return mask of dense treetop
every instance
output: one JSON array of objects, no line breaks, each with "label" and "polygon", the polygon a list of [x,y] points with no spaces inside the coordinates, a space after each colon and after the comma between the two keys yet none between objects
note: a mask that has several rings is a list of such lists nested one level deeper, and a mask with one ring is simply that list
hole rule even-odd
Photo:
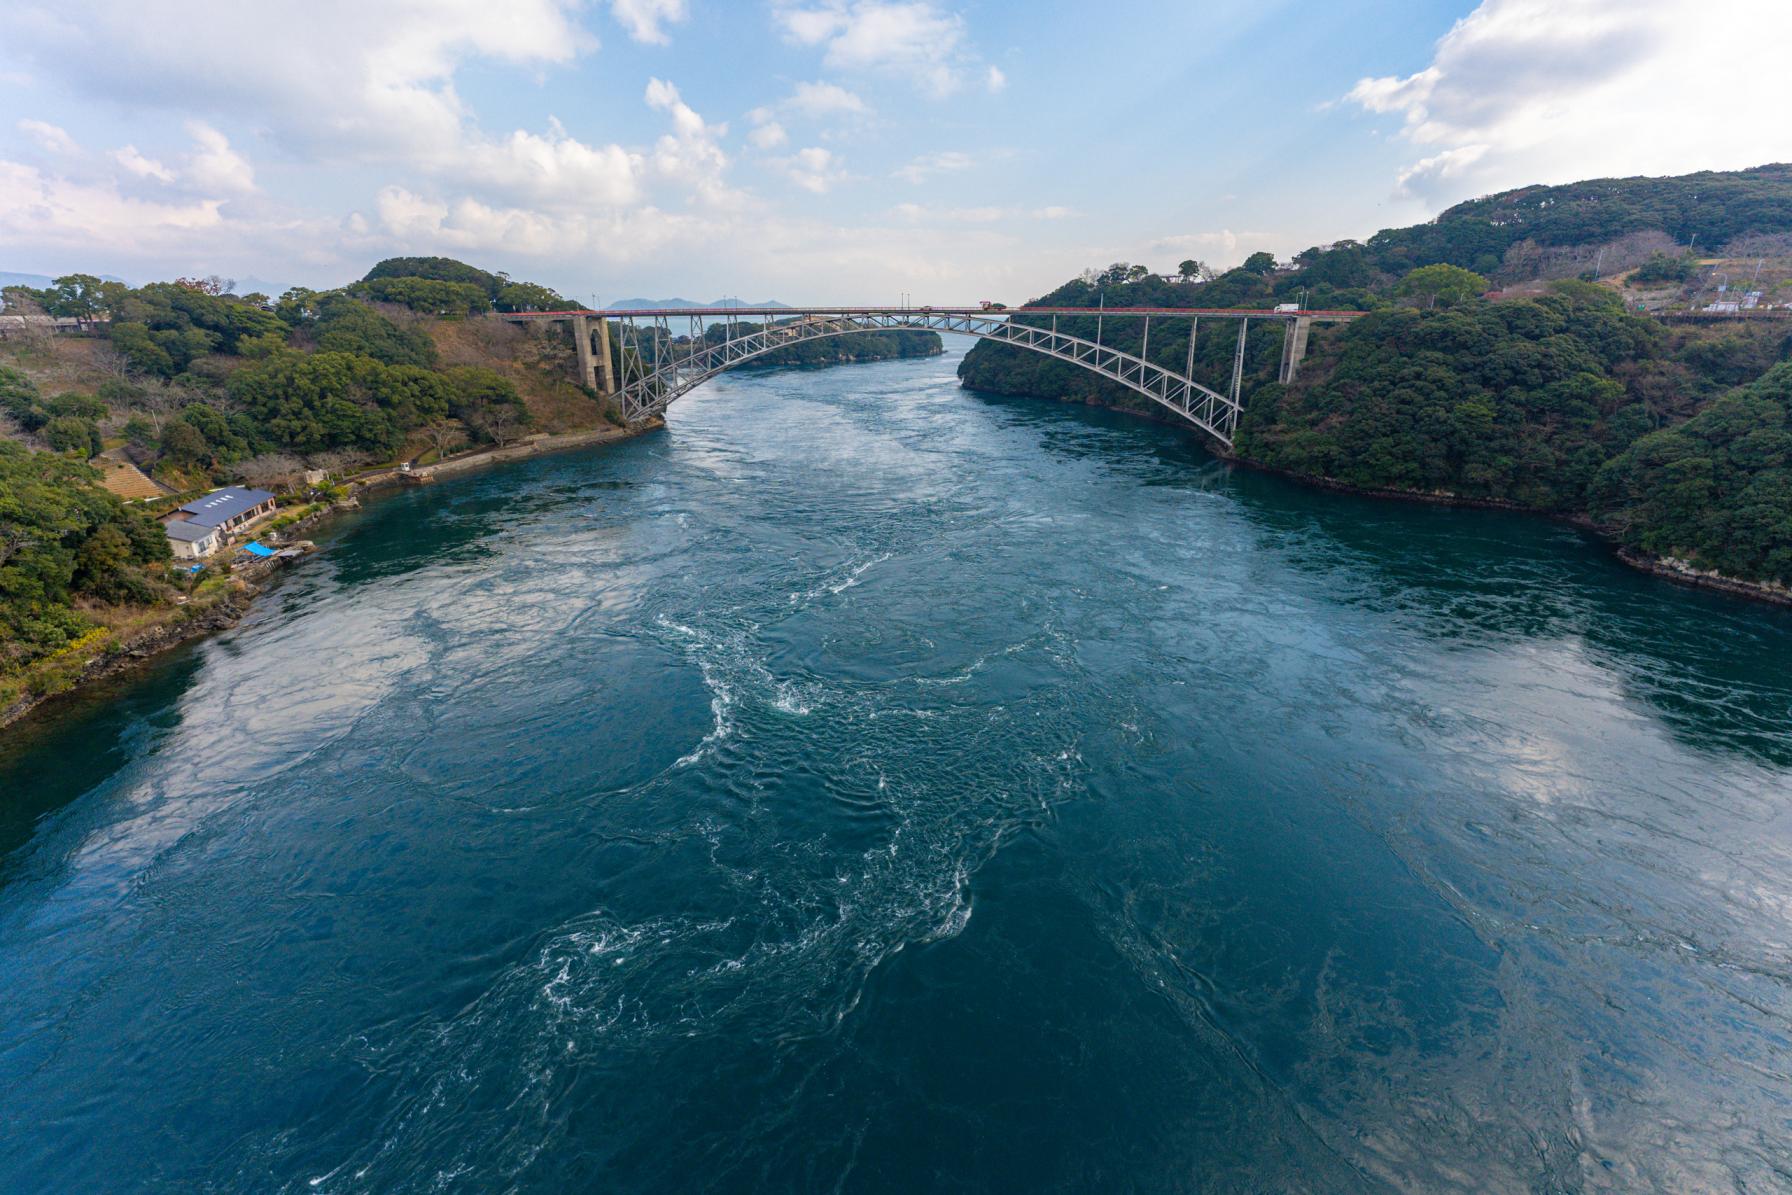
[{"label": "dense treetop", "polygon": [[[161,588],[141,567],[165,561],[169,550],[160,526],[100,487],[98,471],[69,456],[51,452],[33,452],[14,441],[0,440],[0,676],[79,639],[93,624],[73,606],[77,599],[144,602],[156,600]],[[0,381],[17,387],[19,378],[0,366]]]},{"label": "dense treetop", "polygon": [[1658,555],[1683,558],[1734,576],[1764,578],[1792,586],[1792,364],[1779,363],[1756,380],[1728,391],[1685,422],[1640,437],[1599,471],[1590,502],[1594,515],[1630,545]]}]

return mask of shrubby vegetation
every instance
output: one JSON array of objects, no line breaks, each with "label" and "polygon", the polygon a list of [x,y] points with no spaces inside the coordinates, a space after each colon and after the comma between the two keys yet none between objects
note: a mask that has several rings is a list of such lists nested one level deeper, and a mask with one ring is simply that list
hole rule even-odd
[{"label": "shrubby vegetation", "polygon": [[1629,545],[1662,556],[1682,558],[1733,576],[1769,579],[1792,586],[1792,364],[1780,363],[1752,382],[1729,391],[1683,423],[1642,436],[1599,470],[1589,503],[1595,516]]},{"label": "shrubby vegetation", "polygon": [[1398,488],[1508,501],[1550,511],[1582,510],[1598,467],[1659,421],[1646,398],[1619,378],[1638,376],[1639,363],[1665,364],[1665,333],[1655,321],[1628,313],[1610,291],[1586,283],[1563,283],[1538,300],[1459,303],[1447,309],[1394,308],[1374,313],[1342,329],[1334,362],[1312,385],[1259,387],[1253,394],[1235,440],[1240,454],[1273,467],[1368,488]]},{"label": "shrubby vegetation", "polygon": [[32,452],[16,442],[0,440],[0,679],[74,642],[95,626],[76,604],[83,601],[143,603],[156,600],[165,587],[155,571],[145,569],[167,560],[169,552],[161,527],[98,486],[99,471],[58,453]]},{"label": "shrubby vegetation", "polygon": [[[1263,253],[1224,273],[1190,259],[1169,279],[1127,262],[1090,272],[1029,305],[1260,308],[1300,298],[1308,308],[1351,308],[1371,313],[1342,328],[1318,329],[1298,382],[1289,388],[1275,382],[1282,332],[1276,325],[1254,327],[1246,348],[1244,413],[1234,441],[1239,457],[1288,472],[1363,488],[1440,494],[1590,518],[1627,545],[1743,578],[1792,583],[1792,339],[1777,323],[1677,329],[1627,310],[1621,291],[1587,282],[1557,281],[1530,297],[1488,296],[1489,277],[1519,242],[1568,247],[1649,230],[1715,247],[1737,235],[1792,233],[1792,166],[1670,179],[1599,180],[1563,187],[1527,188],[1456,206],[1428,224],[1306,250],[1283,265]],[[1071,364],[986,342],[967,354],[959,373],[967,387],[1067,399],[1163,415],[1148,399]],[[1197,379],[1223,392],[1229,383],[1236,325],[1202,332],[1194,362]],[[1189,347],[1185,321],[1154,321],[1148,355],[1159,364],[1180,369]],[[1631,276],[1639,286],[1684,281],[1693,273],[1690,255],[1657,254]],[[1139,321],[1109,314],[1102,342],[1135,353],[1142,347]],[[1059,317],[1061,330],[1093,337],[1094,316]]]},{"label": "shrubby vegetation", "polygon": [[1671,256],[1657,252],[1631,273],[1626,284],[1637,287],[1656,286],[1667,284],[1682,284],[1691,279],[1696,271],[1696,259],[1690,254]]},{"label": "shrubby vegetation", "polygon": [[16,438],[0,438],[0,704],[56,671],[56,654],[104,636],[105,611],[157,606],[174,594],[166,539],[158,523],[107,492],[87,460],[113,441],[177,492],[238,480],[284,488],[299,485],[307,468],[392,460],[412,446],[444,451],[470,443],[506,443],[526,431],[532,416],[512,380],[490,368],[444,367],[424,318],[489,310],[496,294],[533,307],[561,303],[551,291],[438,259],[423,259],[429,272],[463,277],[414,277],[385,262],[371,281],[333,292],[291,291],[277,300],[231,294],[222,279],[187,279],[132,288],[84,275],[63,277],[46,289],[9,288],[8,301],[21,300],[59,317],[99,321],[121,370],[86,393],[44,394],[22,370],[0,365],[0,430]]},{"label": "shrubby vegetation", "polygon": [[1745,233],[1792,231],[1792,165],[1778,164],[1734,172],[1705,172],[1666,178],[1597,179],[1558,186],[1522,188],[1454,205],[1429,223],[1379,232],[1365,244],[1376,270],[1400,276],[1414,267],[1442,262],[1490,275],[1498,271],[1509,249],[1525,240],[1541,246],[1583,245],[1609,241],[1637,232],[1662,231],[1678,243],[1717,247]]},{"label": "shrubby vegetation", "polygon": [[119,430],[133,454],[177,487],[236,479],[240,463],[272,454],[335,454],[332,461],[392,459],[414,435],[436,445],[508,441],[524,430],[531,416],[514,384],[492,370],[441,369],[436,344],[424,323],[394,306],[446,317],[491,309],[495,294],[546,308],[564,304],[552,291],[439,257],[382,261],[364,281],[340,291],[290,290],[276,301],[232,295],[218,278],[156,283],[133,289],[80,274],[57,280],[54,287],[22,294],[53,314],[111,320],[105,332],[125,367],[125,376],[99,386],[99,394],[44,397],[18,371],[0,371],[0,409],[21,432],[53,451],[85,459],[102,449],[101,427],[116,410],[129,413]]}]

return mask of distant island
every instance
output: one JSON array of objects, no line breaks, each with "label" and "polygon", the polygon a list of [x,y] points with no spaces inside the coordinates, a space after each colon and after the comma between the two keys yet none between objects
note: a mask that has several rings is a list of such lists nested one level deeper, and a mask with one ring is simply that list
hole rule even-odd
[{"label": "distant island", "polygon": [[[1413,498],[1503,506],[1572,519],[1619,543],[1627,560],[1665,575],[1778,600],[1792,595],[1792,165],[1523,188],[1456,205],[1429,223],[1307,249],[1282,262],[1264,252],[1225,272],[1188,260],[1169,278],[1125,262],[1087,274],[1034,301],[1035,305],[1261,308],[1284,302],[1373,312],[1342,328],[1319,329],[1294,385],[1277,383],[1281,326],[1254,327],[1247,343],[1244,411],[1236,438],[1236,459],[1325,485]],[[1154,416],[1150,400],[1072,365],[995,343],[979,342],[959,366],[963,385],[987,391],[1093,403]],[[1235,338],[1197,336],[1196,373],[1222,390],[1230,376]],[[1152,328],[1152,360],[1181,369],[1188,349],[1187,331],[1166,321]],[[1138,353],[1139,322],[1107,317],[1103,342]],[[1096,320],[1061,319],[1064,330],[1092,336]]]}]

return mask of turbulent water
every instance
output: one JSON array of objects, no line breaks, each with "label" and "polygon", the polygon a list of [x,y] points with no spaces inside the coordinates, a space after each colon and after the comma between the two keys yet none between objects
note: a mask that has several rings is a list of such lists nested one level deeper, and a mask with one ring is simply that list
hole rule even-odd
[{"label": "turbulent water", "polygon": [[242,627],[7,732],[0,754],[0,1190],[437,1191],[442,1190],[1767,1190],[1792,1188],[1792,616],[1633,575],[1575,532],[1534,520],[1347,499],[1224,468],[1178,431],[1052,404],[986,399],[955,388],[952,358],[722,378],[675,406],[669,428],[616,447],[522,463],[384,498],[335,527],[327,552],[288,576]]}]

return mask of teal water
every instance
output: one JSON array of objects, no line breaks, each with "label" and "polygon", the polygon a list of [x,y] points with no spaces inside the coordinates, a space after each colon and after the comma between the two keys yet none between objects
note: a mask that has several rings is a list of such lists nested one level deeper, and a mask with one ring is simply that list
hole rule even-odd
[{"label": "teal water", "polygon": [[383,498],[333,528],[327,552],[286,577],[243,626],[0,736],[0,1190],[15,1191],[1779,1190],[1792,1185],[1792,616],[1637,576],[1574,531],[1521,517],[1345,499],[1220,466],[1177,431],[1089,411],[960,392],[952,358],[726,377],[678,404],[667,429],[614,448],[527,462]]}]

